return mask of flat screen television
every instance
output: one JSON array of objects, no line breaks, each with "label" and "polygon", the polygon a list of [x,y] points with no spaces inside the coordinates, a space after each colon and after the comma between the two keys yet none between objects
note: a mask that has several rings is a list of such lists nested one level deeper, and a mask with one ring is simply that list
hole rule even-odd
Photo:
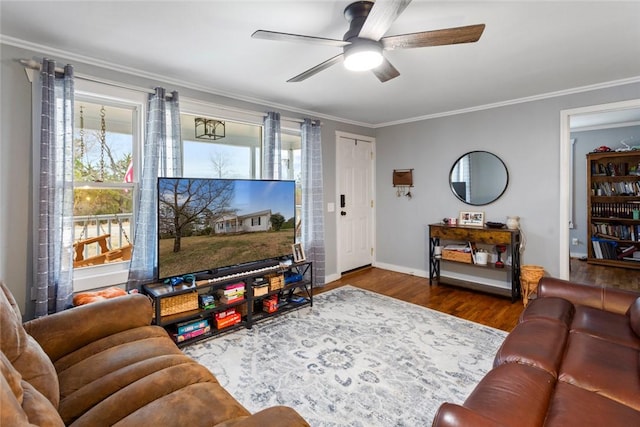
[{"label": "flat screen television", "polygon": [[282,259],[291,256],[296,234],[295,181],[231,179],[172,178],[160,177],[158,183],[158,280],[203,272],[215,273],[233,267],[276,263]]}]

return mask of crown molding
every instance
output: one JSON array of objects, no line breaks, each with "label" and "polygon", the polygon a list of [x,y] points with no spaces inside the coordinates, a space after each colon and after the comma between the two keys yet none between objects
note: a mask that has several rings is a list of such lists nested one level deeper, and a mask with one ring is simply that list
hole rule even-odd
[{"label": "crown molding", "polygon": [[559,91],[551,92],[520,98],[488,104],[462,109],[443,112],[395,121],[377,124],[372,127],[379,128],[397,125],[461,114],[497,108],[563,96],[575,94],[613,87],[636,83],[640,82],[640,76],[636,76],[629,78],[623,79],[567,89]]},{"label": "crown molding", "polygon": [[640,82],[640,76],[583,86],[504,101],[420,116],[394,121],[375,124],[350,120],[335,116],[320,113],[273,102],[266,100],[214,89],[186,81],[165,76],[134,68],[115,64],[107,61],[47,46],[0,34],[0,43],[37,52],[41,54],[51,55],[118,72],[159,81],[213,95],[287,111],[314,117],[367,128],[375,129],[404,124],[451,116],[486,110],[585,92],[636,83]]},{"label": "crown molding", "polygon": [[0,43],[36,52],[42,55],[48,55],[62,58],[68,61],[73,61],[113,71],[159,81],[209,94],[260,105],[280,110],[284,110],[300,114],[312,118],[329,120],[369,128],[374,126],[370,123],[354,121],[330,115],[322,114],[314,111],[302,109],[257,98],[250,97],[234,93],[214,89],[183,80],[153,73],[143,70],[116,64],[99,59],[23,40],[0,34]]}]

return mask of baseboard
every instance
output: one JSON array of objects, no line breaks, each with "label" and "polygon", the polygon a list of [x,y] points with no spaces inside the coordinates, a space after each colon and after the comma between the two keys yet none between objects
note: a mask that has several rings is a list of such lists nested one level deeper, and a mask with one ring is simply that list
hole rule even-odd
[{"label": "baseboard", "polygon": [[408,267],[385,263],[375,262],[372,265],[377,268],[379,268],[396,272],[427,278],[429,277],[428,271],[416,269],[413,269]]},{"label": "baseboard", "polygon": [[325,284],[328,284],[334,281],[336,281],[340,279],[342,274],[336,273],[333,274],[325,275]]}]

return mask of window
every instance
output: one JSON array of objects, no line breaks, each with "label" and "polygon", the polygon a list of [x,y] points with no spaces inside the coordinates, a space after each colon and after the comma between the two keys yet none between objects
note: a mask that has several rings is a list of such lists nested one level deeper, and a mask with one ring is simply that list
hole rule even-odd
[{"label": "window", "polygon": [[250,124],[222,120],[225,124],[225,136],[219,139],[195,138],[195,118],[200,116],[189,114],[181,114],[181,133],[183,141],[183,172],[185,176],[196,178],[237,178],[252,179],[259,178],[261,174],[262,144],[262,125]]},{"label": "window", "polygon": [[[136,211],[135,203],[139,177],[136,171],[141,171],[142,140],[148,93],[77,79],[75,99],[74,154],[74,212],[76,251],[79,255],[74,271],[74,290],[78,291],[123,283],[127,281],[131,244],[133,240]],[[181,101],[181,131],[183,147],[183,175],[190,177],[205,177],[257,179],[261,177],[262,155],[262,118],[251,113],[223,109],[198,101]],[[282,178],[296,180],[296,214],[299,222],[301,217],[300,204],[301,139],[297,123],[283,123],[282,138]],[[225,123],[225,136],[219,139],[202,139],[195,136],[195,117],[217,118]],[[263,221],[258,217],[250,219],[253,225],[260,225]],[[214,226],[221,231],[226,227],[222,222]]]},{"label": "window", "polygon": [[[180,103],[187,112],[181,113],[181,133],[183,141],[183,172],[185,176],[194,177],[259,179],[261,175],[262,157],[262,128],[261,120],[234,112],[226,112],[201,103],[185,101]],[[281,158],[282,179],[296,180],[296,237],[300,239],[301,202],[301,136],[298,123],[288,122],[282,123],[281,138],[282,145]],[[196,117],[214,118],[225,122],[225,137],[214,140],[195,138],[195,121]],[[225,115],[237,116],[239,119],[227,120]]]},{"label": "window", "polygon": [[131,254],[135,220],[135,205],[137,186],[138,154],[141,150],[143,106],[146,101],[146,94],[79,80],[76,84],[74,108],[74,247],[74,291],[122,283],[127,280],[129,259]]}]

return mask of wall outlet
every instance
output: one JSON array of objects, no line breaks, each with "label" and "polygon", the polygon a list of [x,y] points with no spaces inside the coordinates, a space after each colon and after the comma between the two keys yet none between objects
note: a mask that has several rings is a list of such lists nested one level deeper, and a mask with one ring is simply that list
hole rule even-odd
[{"label": "wall outlet", "polygon": [[577,238],[572,238],[572,245],[576,246],[579,245],[579,239]]}]

